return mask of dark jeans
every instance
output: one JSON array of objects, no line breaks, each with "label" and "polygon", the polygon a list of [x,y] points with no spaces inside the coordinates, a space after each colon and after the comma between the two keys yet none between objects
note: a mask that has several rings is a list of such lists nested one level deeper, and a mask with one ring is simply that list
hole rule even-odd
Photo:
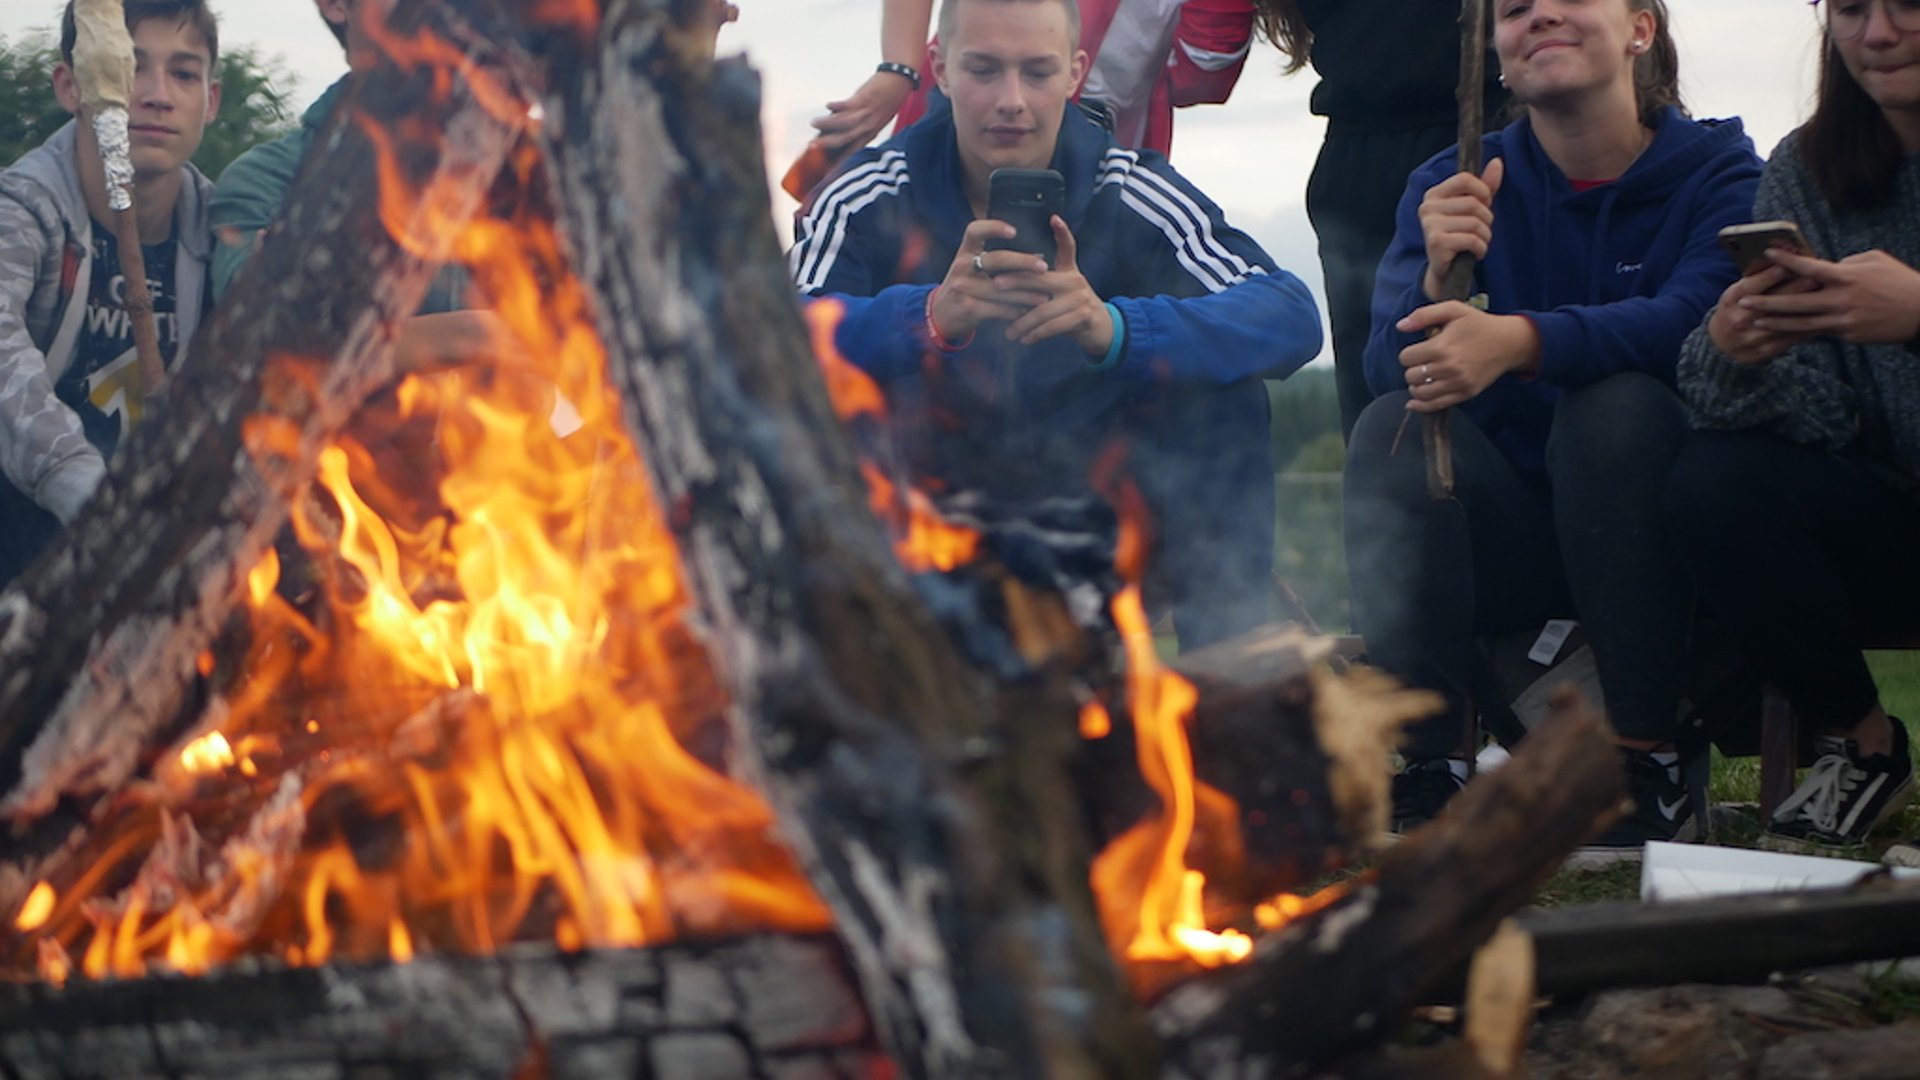
[{"label": "dark jeans", "polygon": [[1859,648],[1871,635],[1913,631],[1920,626],[1920,563],[1914,542],[1920,535],[1920,501],[1852,459],[1797,445],[1763,433],[1696,432],[1688,438],[1670,478],[1666,504],[1676,547],[1706,603],[1729,625],[1764,673],[1809,724],[1828,731],[1852,727],[1878,702],[1878,692]]},{"label": "dark jeans", "polygon": [[1685,681],[1692,591],[1659,520],[1669,467],[1685,436],[1684,410],[1670,388],[1645,375],[1623,374],[1566,394],[1557,404],[1547,452],[1547,488],[1521,476],[1473,422],[1456,411],[1451,419],[1457,491],[1450,501],[1428,498],[1418,417],[1392,452],[1408,396],[1402,391],[1381,397],[1365,410],[1352,435],[1345,473],[1345,529],[1354,617],[1374,663],[1414,684],[1445,694],[1449,713],[1415,725],[1404,748],[1411,757],[1433,757],[1460,752],[1468,703],[1485,680],[1476,638],[1533,629],[1552,617],[1578,617],[1587,633],[1614,728],[1625,738],[1667,740],[1678,734],[1678,708]]},{"label": "dark jeans", "polygon": [[1361,412],[1372,397],[1363,373],[1362,356],[1370,331],[1370,310],[1376,269],[1395,232],[1395,212],[1412,170],[1457,140],[1455,124],[1399,130],[1348,132],[1337,121],[1332,124],[1309,179],[1305,202],[1318,241],[1328,307],[1343,435],[1349,437]]}]

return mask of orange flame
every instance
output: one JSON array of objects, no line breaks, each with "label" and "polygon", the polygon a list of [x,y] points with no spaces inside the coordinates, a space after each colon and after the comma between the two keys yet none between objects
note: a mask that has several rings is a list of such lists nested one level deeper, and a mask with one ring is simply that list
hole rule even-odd
[{"label": "orange flame", "polygon": [[1114,839],[1096,858],[1091,875],[1110,943],[1118,955],[1135,962],[1189,962],[1210,967],[1242,960],[1251,953],[1252,939],[1232,928],[1211,929],[1203,901],[1207,880],[1203,871],[1189,864],[1189,849],[1200,827],[1216,834],[1238,836],[1238,807],[1230,797],[1196,781],[1186,727],[1199,696],[1191,683],[1162,665],[1138,586],[1150,543],[1146,532],[1149,514],[1137,490],[1118,476],[1118,454],[1106,457],[1096,470],[1096,482],[1115,504],[1120,520],[1115,567],[1129,583],[1113,600],[1111,608],[1126,660],[1126,688],[1142,776],[1161,799],[1161,810]]},{"label": "orange flame", "polygon": [[[315,487],[295,502],[293,530],[308,554],[303,581],[323,602],[282,598],[284,566],[271,548],[245,577],[245,599],[255,621],[242,675],[209,715],[215,729],[176,751],[170,805],[252,798],[250,814],[203,825],[154,806],[129,815],[79,880],[37,887],[16,919],[25,957],[48,979],[135,977],[157,968],[197,974],[248,951],[316,965],[338,956],[407,959],[431,949],[486,953],[515,938],[546,936],[569,948],[650,944],[691,932],[827,929],[831,916],[774,835],[774,816],[760,797],[722,772],[728,703],[694,630],[678,550],[625,426],[584,288],[566,264],[550,215],[531,194],[470,223],[451,190],[410,185],[394,148],[439,133],[374,127],[361,119],[380,157],[380,216],[401,245],[465,264],[489,311],[461,316],[496,346],[484,364],[407,378],[321,453]],[[267,471],[298,448],[289,425],[260,416],[246,422],[247,441]],[[316,381],[316,363],[283,355],[269,365],[276,386],[291,394]],[[536,190],[537,151],[525,145],[496,189]],[[406,62],[445,66],[451,53],[415,39]],[[583,21],[581,5],[548,0],[550,18]],[[503,98],[488,105],[524,118],[525,104]]]},{"label": "orange flame", "polygon": [[[862,460],[860,468],[867,485],[870,511],[888,528],[897,558],[911,572],[950,571],[977,559],[980,537],[975,530],[946,521],[923,491],[910,485],[895,485],[872,460]],[[831,299],[809,303],[804,312],[813,348],[836,415],[847,424],[884,422],[887,413],[884,396],[872,377],[846,359],[838,349],[834,337],[844,313],[842,304]]]}]

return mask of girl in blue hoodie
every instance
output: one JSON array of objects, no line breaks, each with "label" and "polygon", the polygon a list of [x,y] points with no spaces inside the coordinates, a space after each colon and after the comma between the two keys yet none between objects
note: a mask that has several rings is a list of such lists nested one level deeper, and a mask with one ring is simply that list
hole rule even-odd
[{"label": "girl in blue hoodie", "polygon": [[[1483,175],[1457,174],[1451,149],[1414,171],[1399,207],[1396,237],[1379,267],[1365,367],[1376,398],[1355,425],[1346,468],[1346,531],[1354,613],[1375,663],[1448,698],[1450,712],[1415,727],[1405,748],[1408,766],[1395,783],[1395,822],[1402,827],[1430,817],[1465,779],[1469,701],[1487,688],[1477,639],[1537,629],[1550,618],[1578,618],[1589,638],[1606,704],[1620,740],[1637,811],[1602,838],[1596,852],[1637,856],[1645,841],[1690,836],[1696,824],[1674,744],[1685,665],[1691,591],[1660,530],[1661,491],[1687,422],[1673,387],[1678,347],[1737,272],[1715,241],[1720,227],[1748,219],[1761,164],[1738,121],[1693,121],[1678,98],[1676,53],[1663,0],[1494,0],[1493,33],[1502,76],[1525,115],[1483,141]],[[1453,499],[1430,500],[1417,415],[1450,409],[1456,488]],[[1439,299],[1445,270],[1457,254],[1473,255],[1485,308]]]}]

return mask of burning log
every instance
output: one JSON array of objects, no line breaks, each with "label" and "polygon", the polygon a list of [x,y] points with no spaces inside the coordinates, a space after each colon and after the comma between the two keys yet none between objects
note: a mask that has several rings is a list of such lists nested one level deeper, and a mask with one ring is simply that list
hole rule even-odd
[{"label": "burning log", "polygon": [[595,238],[576,250],[579,268],[601,302],[596,311],[630,423],[648,449],[647,465],[660,501],[674,509],[686,564],[732,697],[730,710],[752,777],[778,808],[784,836],[833,910],[885,1040],[910,1074],[1142,1075],[1153,1054],[1099,936],[1084,871],[1092,856],[1065,773],[1076,730],[1073,715],[998,717],[992,683],[957,653],[917,597],[870,515],[853,454],[821,384],[768,218],[756,80],[742,64],[686,64],[664,3],[609,4],[594,52],[585,41],[560,44],[549,57],[547,151],[570,236]]},{"label": "burning log", "polygon": [[[0,599],[0,813],[17,826],[41,819],[65,799],[86,805],[129,780],[149,747],[180,717],[210,647],[255,566],[285,522],[293,496],[313,479],[320,448],[371,391],[391,380],[389,336],[397,319],[416,308],[448,246],[434,221],[467,217],[479,208],[526,119],[500,110],[510,79],[495,41],[510,40],[476,3],[471,18],[422,4],[405,29],[428,28],[463,51],[463,79],[436,95],[430,66],[384,67],[362,82],[290,196],[286,217],[193,348],[196,363],[175,380],[165,414],[136,429],[108,478],[64,540]],[[399,177],[422,194],[412,220],[384,221],[371,199],[381,154],[372,132],[408,124],[450,134],[407,146]],[[58,843],[66,831],[56,826],[25,844],[31,849]],[[17,898],[18,881],[0,881],[0,901]]]},{"label": "burning log", "polygon": [[1469,784],[1438,819],[1401,841],[1339,899],[1260,942],[1249,963],[1210,973],[1174,990],[1154,1009],[1155,1024],[1167,1049],[1167,1076],[1280,1075],[1377,1041],[1456,971],[1482,942],[1558,868],[1564,857],[1616,815],[1624,790],[1611,728],[1574,691],[1563,690],[1551,717],[1524,740],[1508,765]]}]

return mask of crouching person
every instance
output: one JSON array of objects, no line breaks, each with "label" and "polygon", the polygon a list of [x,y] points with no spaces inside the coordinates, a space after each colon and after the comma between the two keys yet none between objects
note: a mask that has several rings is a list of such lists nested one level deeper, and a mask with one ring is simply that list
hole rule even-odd
[{"label": "crouching person", "polygon": [[[1699,827],[1676,744],[1690,630],[1691,586],[1668,545],[1661,513],[1667,471],[1686,433],[1685,412],[1673,388],[1677,351],[1736,270],[1715,243],[1718,229],[1747,216],[1760,164],[1738,121],[1696,122],[1680,108],[1672,43],[1662,0],[1496,2],[1493,34],[1503,76],[1526,115],[1484,141],[1485,175],[1457,174],[1451,149],[1415,171],[1401,204],[1396,235],[1379,269],[1365,373],[1378,397],[1355,424],[1346,465],[1344,515],[1354,617],[1376,664],[1447,697],[1449,713],[1413,727],[1394,789],[1394,821],[1403,829],[1431,818],[1464,782],[1472,701],[1485,683],[1476,638],[1539,629],[1548,618],[1579,618],[1587,633],[1636,810],[1596,842],[1587,859],[1638,858],[1646,841],[1691,837]],[[1455,498],[1429,498],[1419,417],[1450,408]],[[1487,310],[1441,298],[1446,270],[1458,254],[1475,256]]]},{"label": "crouching person", "polygon": [[[1906,727],[1886,712],[1860,647],[1876,635],[1909,635],[1920,628],[1920,568],[1914,546],[1920,531],[1920,167],[1920,71],[1903,59],[1920,50],[1920,8],[1912,4],[1825,4],[1821,75],[1814,115],[1775,149],[1760,185],[1754,217],[1796,221],[1811,252],[1773,251],[1765,265],[1726,288],[1710,319],[1689,338],[1680,363],[1680,384],[1697,428],[1673,472],[1669,506],[1677,543],[1707,602],[1733,627],[1760,668],[1817,736],[1818,760],[1766,825],[1763,845],[1783,849],[1852,847],[1897,816],[1912,794],[1914,772]],[[1889,856],[1913,864],[1920,850],[1908,843]]]},{"label": "crouching person", "polygon": [[[1074,0],[945,0],[933,73],[943,94],[927,117],[879,148],[863,151],[818,192],[801,217],[790,264],[801,292],[845,302],[837,346],[885,387],[903,445],[916,468],[948,485],[1015,499],[1087,491],[1094,457],[1116,436],[1130,446],[1129,464],[1156,519],[1157,577],[1169,596],[1182,645],[1191,647],[1247,630],[1267,618],[1271,581],[1274,504],[1263,377],[1285,376],[1318,353],[1323,335],[1310,294],[1156,153],[1124,149],[1069,101],[1086,70]],[[987,247],[1017,230],[988,216],[990,175],[1000,168],[1053,169],[1065,180],[1064,203],[1050,223],[1057,254],[1051,265],[1037,255]]]},{"label": "crouching person", "polygon": [[[88,123],[69,122],[0,175],[0,475],[0,586],[21,572],[78,512],[103,478],[107,460],[142,411],[142,391],[112,209],[108,207],[101,155]],[[124,17],[135,47],[136,69],[129,111],[137,222],[163,363],[176,368],[207,304],[210,182],[189,162],[218,106],[216,22],[203,0],[127,0]],[[72,68],[76,29],[71,3],[62,21],[61,60],[53,75],[56,98],[78,117],[81,93]]]}]

